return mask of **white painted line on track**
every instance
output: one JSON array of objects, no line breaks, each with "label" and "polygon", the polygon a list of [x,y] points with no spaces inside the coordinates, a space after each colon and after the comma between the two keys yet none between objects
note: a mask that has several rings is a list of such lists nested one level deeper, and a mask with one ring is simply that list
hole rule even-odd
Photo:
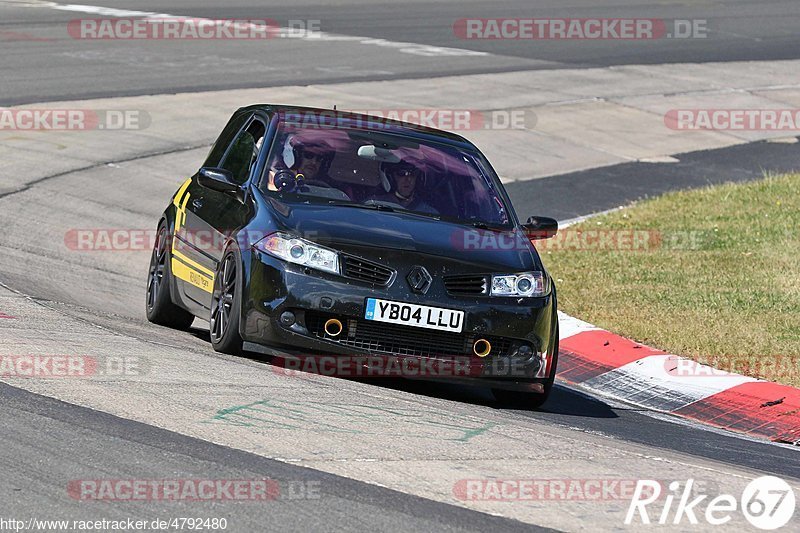
[{"label": "white painted line on track", "polygon": [[587,220],[592,218],[615,212],[619,210],[624,209],[624,206],[617,207],[598,212],[580,216],[564,220],[559,220],[559,228],[563,229]]},{"label": "white painted line on track", "polygon": [[[394,49],[402,53],[428,57],[484,57],[492,55],[486,52],[464,49],[390,40],[379,38],[373,38],[287,28],[281,28],[280,36],[284,38],[294,38],[307,41],[326,42],[349,42],[371,46]],[[181,19],[222,24],[227,21],[144,11],[133,10],[78,4],[61,4],[54,2],[29,2],[18,5],[31,7],[35,6],[52,8],[56,10],[85,13],[101,16],[125,18],[132,17],[138,17],[150,19]]]}]

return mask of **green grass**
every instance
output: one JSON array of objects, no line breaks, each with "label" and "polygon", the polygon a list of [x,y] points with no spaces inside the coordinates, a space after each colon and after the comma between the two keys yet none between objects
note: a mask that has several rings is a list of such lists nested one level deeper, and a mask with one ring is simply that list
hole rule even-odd
[{"label": "green grass", "polygon": [[[729,370],[794,385],[800,385],[800,195],[800,174],[767,177],[760,181],[743,184],[730,184],[668,194],[582,223],[565,230],[561,240],[543,244],[540,255],[557,284],[560,308],[569,314],[651,346]],[[662,236],[661,244],[638,249],[580,249],[575,230],[650,230]]]}]

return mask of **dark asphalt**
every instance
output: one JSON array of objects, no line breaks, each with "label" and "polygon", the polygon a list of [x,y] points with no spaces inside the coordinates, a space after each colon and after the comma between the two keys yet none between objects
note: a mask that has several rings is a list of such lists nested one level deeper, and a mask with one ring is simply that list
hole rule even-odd
[{"label": "dark asphalt", "polygon": [[637,200],[655,196],[671,191],[701,187],[720,183],[749,181],[762,178],[767,173],[782,173],[800,170],[800,142],[792,144],[761,141],[711,150],[706,150],[676,155],[678,163],[649,163],[633,162],[527,181],[515,182],[505,185],[518,214],[523,220],[532,215],[548,216],[563,220],[595,213],[625,205]]},{"label": "dark asphalt", "polygon": [[[629,0],[601,3],[588,0],[522,0],[434,2],[377,0],[368,3],[356,0],[255,2],[251,0],[233,0],[215,5],[195,0],[89,1],[79,3],[162,13],[220,19],[272,19],[283,25],[292,20],[316,20],[324,32],[485,52],[489,55],[474,57],[412,55],[392,47],[343,42],[320,42],[291,40],[190,42],[182,41],[92,41],[71,39],[67,31],[68,21],[96,15],[20,5],[32,2],[0,2],[0,41],[4,50],[0,57],[0,105],[113,96],[384,79],[413,78],[532,69],[577,68],[615,65],[723,61],[794,59],[800,54],[800,11],[795,0],[719,0],[712,2]],[[575,18],[643,18],[703,20],[708,28],[706,38],[635,40],[463,40],[454,35],[453,24],[457,19],[500,17]]]}]

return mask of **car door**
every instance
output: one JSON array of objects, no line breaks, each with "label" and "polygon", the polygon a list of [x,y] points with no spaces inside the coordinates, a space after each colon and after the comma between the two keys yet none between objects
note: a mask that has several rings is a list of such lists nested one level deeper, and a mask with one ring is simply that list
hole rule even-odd
[{"label": "car door", "polygon": [[[176,231],[176,243],[183,247],[174,255],[184,268],[182,288],[185,296],[206,309],[210,308],[214,276],[218,263],[221,259],[227,239],[247,222],[248,210],[242,200],[242,196],[213,190],[199,184],[195,175],[180,202],[183,209],[183,219],[180,231]],[[250,114],[245,116],[239,128],[216,161],[210,156],[205,166],[213,166],[230,171],[236,184],[243,185],[248,181],[263,144],[268,124],[266,117],[259,114]]]}]

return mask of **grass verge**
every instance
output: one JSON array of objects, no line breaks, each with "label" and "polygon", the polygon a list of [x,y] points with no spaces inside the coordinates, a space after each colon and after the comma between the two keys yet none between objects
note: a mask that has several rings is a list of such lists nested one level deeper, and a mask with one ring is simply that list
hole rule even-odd
[{"label": "grass verge", "polygon": [[557,281],[560,308],[567,313],[637,341],[729,371],[800,386],[800,202],[800,174],[773,176],[747,184],[729,184],[667,194],[562,230],[557,238],[537,244],[546,267]]}]

